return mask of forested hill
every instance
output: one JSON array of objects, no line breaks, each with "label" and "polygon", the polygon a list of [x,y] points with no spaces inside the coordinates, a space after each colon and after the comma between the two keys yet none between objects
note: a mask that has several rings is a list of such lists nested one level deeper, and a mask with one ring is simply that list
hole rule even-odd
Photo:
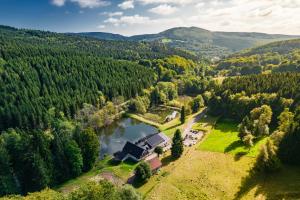
[{"label": "forested hill", "polygon": [[264,44],[276,41],[291,39],[295,38],[299,38],[299,36],[294,36],[258,33],[234,32],[214,32],[207,30],[195,27],[177,27],[155,34],[138,35],[130,37],[126,37],[107,33],[78,33],[80,34],[100,39],[117,40],[140,41],[154,41],[163,43],[171,47],[174,47],[190,51],[196,53],[197,55],[209,57],[211,58],[215,56],[222,57],[241,50],[254,47],[260,44]]},{"label": "forested hill", "polygon": [[219,70],[221,74],[230,75],[240,75],[255,74],[275,72],[300,72],[300,39],[296,39],[292,40],[288,40],[276,42],[246,50],[236,54],[232,55],[225,59],[220,61],[217,66],[217,70]]},{"label": "forested hill", "polygon": [[[4,26],[0,26],[1,56],[6,56],[6,54],[17,56],[22,55],[23,48],[31,48],[30,53],[34,54],[38,52],[45,52],[50,53],[54,51],[61,51],[65,54],[71,53],[84,54],[109,58],[131,60],[135,60],[150,58],[163,58],[172,55],[178,55],[196,60],[196,57],[186,52],[176,49],[167,47],[166,45],[159,43],[136,42],[126,41],[112,41],[102,40],[70,34],[65,34],[34,30],[17,29],[12,27]],[[19,48],[13,48],[12,46],[17,47]]]},{"label": "forested hill", "polygon": [[[90,103],[95,105],[99,97],[102,93],[110,99],[114,97],[121,96],[128,98],[136,96],[145,88],[149,87],[155,83],[156,77],[153,70],[136,63],[142,58],[162,58],[173,54],[188,55],[181,51],[168,48],[160,44],[107,41],[100,41],[95,39],[48,32],[29,30],[21,30],[9,27],[1,26],[0,33],[0,131],[10,128],[18,127],[21,128],[44,128],[47,124],[47,113],[48,109],[55,107],[59,110],[64,112],[66,116],[72,117],[83,103]],[[116,59],[126,59],[131,61],[118,60]]]},{"label": "forested hill", "polygon": [[243,51],[237,54],[237,55],[244,56],[248,56],[258,54],[263,54],[273,52],[275,53],[276,52],[280,54],[287,54],[291,52],[296,49],[300,49],[300,39],[294,39],[292,40],[287,40],[270,43],[262,46],[257,47]]}]

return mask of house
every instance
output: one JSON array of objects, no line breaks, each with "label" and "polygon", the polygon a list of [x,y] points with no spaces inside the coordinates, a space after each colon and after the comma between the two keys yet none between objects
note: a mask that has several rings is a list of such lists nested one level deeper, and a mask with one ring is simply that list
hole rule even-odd
[{"label": "house", "polygon": [[177,111],[173,111],[173,113],[172,114],[167,116],[165,120],[165,122],[169,122],[176,118],[176,117],[178,113]]},{"label": "house", "polygon": [[158,146],[164,147],[163,148],[168,146],[170,142],[170,140],[167,136],[162,133],[157,133],[145,137],[139,140],[135,143],[134,143],[128,141],[123,148],[122,151],[116,152],[114,155],[114,159],[118,161],[123,161],[129,159],[131,159],[137,162],[143,159],[153,153],[155,148]]},{"label": "house", "polygon": [[123,148],[123,150],[121,151],[116,152],[114,155],[114,159],[118,161],[123,161],[129,159],[131,159],[137,162],[141,160],[143,158],[148,154],[147,150],[139,146],[128,141],[127,142]]},{"label": "house", "polygon": [[162,166],[162,164],[158,157],[156,157],[152,158],[153,159],[147,161],[149,165],[152,172],[152,174],[153,174],[157,173]]}]

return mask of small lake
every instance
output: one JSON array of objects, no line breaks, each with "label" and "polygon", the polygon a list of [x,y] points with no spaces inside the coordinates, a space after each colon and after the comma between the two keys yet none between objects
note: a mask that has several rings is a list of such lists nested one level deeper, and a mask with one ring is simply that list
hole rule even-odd
[{"label": "small lake", "polygon": [[123,147],[127,141],[135,142],[137,140],[148,135],[153,134],[158,132],[158,129],[152,126],[131,118],[122,118],[124,119],[117,120],[107,127],[102,129],[99,133],[100,143],[101,144],[100,151],[100,156],[102,159],[105,154],[113,155],[116,152],[122,150]]}]

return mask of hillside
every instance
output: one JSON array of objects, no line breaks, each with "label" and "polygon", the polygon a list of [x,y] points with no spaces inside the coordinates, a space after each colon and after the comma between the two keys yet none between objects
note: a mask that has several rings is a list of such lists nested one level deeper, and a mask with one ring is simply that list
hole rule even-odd
[{"label": "hillside", "polygon": [[217,70],[221,70],[221,74],[232,75],[240,75],[265,73],[274,72],[286,72],[290,71],[295,72],[300,72],[300,39],[294,39],[292,40],[288,40],[276,42],[253,48],[242,51],[238,53],[234,54],[229,57],[225,59],[220,61],[217,66]]},{"label": "hillside", "polygon": [[48,109],[55,107],[66,114],[69,117],[74,117],[76,111],[82,107],[83,103],[90,103],[95,105],[99,97],[99,94],[103,94],[110,100],[115,97],[121,96],[127,99],[135,96],[141,93],[143,89],[152,86],[156,79],[154,70],[150,69],[136,63],[142,59],[164,58],[176,54],[189,55],[179,50],[175,50],[167,47],[161,44],[155,44],[131,42],[104,41],[83,37],[41,31],[17,29],[10,27],[0,26],[0,94],[1,98],[0,105],[0,121],[6,123],[0,123],[0,131],[10,128],[18,127],[21,128],[34,128],[47,126],[47,113]]},{"label": "hillside", "polygon": [[82,35],[94,37],[100,39],[115,40],[124,39],[132,41],[158,41],[168,45],[169,46],[186,50],[196,53],[198,55],[212,57],[216,56],[220,57],[225,56],[230,54],[247,48],[251,48],[256,46],[260,44],[265,44],[271,42],[290,39],[297,38],[296,36],[278,35],[273,35],[261,33],[253,33],[231,32],[214,32],[207,30],[195,27],[177,27],[179,28],[174,28],[155,34],[138,35],[130,37],[123,37],[119,35],[108,34],[100,33],[79,33]]}]

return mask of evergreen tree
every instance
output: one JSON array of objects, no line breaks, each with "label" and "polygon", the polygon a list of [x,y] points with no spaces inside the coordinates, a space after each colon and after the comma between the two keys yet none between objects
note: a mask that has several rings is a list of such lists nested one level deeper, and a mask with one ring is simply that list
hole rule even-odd
[{"label": "evergreen tree", "polygon": [[91,169],[96,161],[99,154],[100,144],[99,139],[93,129],[89,128],[85,130],[80,130],[80,128],[78,126],[77,129],[75,131],[74,138],[78,145],[81,150],[82,155],[83,159],[83,171],[85,171],[85,172]]},{"label": "evergreen tree", "polygon": [[181,131],[178,129],[177,129],[173,138],[172,141],[171,154],[173,158],[178,159],[182,154],[184,150],[183,143],[183,139],[181,135]]},{"label": "evergreen tree", "polygon": [[185,117],[186,119],[185,112],[185,107],[183,106],[182,105],[180,118],[181,124],[184,124],[185,122]]}]

